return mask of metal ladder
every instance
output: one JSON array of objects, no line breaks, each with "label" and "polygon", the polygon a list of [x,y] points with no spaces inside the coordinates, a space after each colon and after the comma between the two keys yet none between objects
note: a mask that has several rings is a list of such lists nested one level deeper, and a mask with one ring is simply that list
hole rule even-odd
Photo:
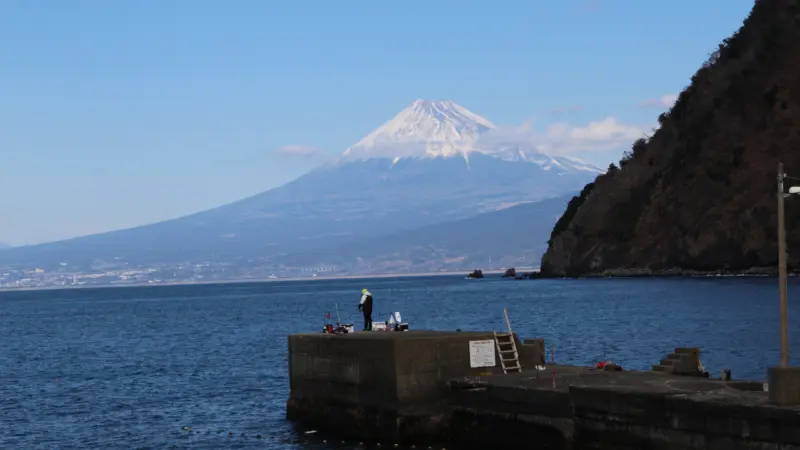
[{"label": "metal ladder", "polygon": [[497,350],[504,374],[511,372],[516,373],[523,372],[519,360],[519,356],[507,312],[507,308],[504,308],[504,315],[508,330],[508,333],[503,333],[493,332]]}]

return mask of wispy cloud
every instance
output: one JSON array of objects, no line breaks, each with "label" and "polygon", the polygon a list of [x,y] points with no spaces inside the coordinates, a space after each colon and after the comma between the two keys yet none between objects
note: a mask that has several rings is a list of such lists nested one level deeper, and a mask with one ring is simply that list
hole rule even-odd
[{"label": "wispy cloud", "polygon": [[623,150],[631,145],[637,139],[645,135],[646,127],[622,123],[616,118],[610,116],[603,119],[580,125],[561,122],[550,125],[543,130],[537,130],[533,123],[529,121],[518,127],[501,127],[494,131],[489,133],[482,138],[487,145],[499,144],[505,142],[525,143],[543,153],[554,155],[579,155],[594,152],[603,152],[611,150]]},{"label": "wispy cloud", "polygon": [[584,0],[579,7],[580,12],[595,12],[601,9],[601,2],[598,0]]},{"label": "wispy cloud", "polygon": [[574,105],[569,105],[567,106],[559,106],[551,108],[549,111],[552,114],[559,114],[573,112],[578,112],[584,109],[582,106]]},{"label": "wispy cloud", "polygon": [[325,153],[316,147],[307,145],[287,145],[273,150],[273,154],[284,157],[291,158],[318,159],[325,158]]},{"label": "wispy cloud", "polygon": [[664,109],[671,108],[678,99],[679,94],[666,94],[658,98],[647,99],[641,102],[640,106],[644,108],[657,108]]}]

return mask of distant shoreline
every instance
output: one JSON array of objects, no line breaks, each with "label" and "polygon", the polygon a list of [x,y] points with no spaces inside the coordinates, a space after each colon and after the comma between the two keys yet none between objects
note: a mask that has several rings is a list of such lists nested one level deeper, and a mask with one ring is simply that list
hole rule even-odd
[{"label": "distant shoreline", "polygon": [[[68,286],[27,287],[15,288],[0,288],[0,294],[8,292],[21,292],[86,289],[126,288],[149,287],[180,286],[234,284],[310,281],[320,281],[341,280],[403,278],[442,276],[461,276],[465,277],[471,272],[467,270],[462,272],[431,272],[363,275],[337,275],[310,277],[302,277],[250,279],[217,280],[209,281],[184,281],[149,283],[115,284]],[[493,275],[504,274],[507,269],[482,270],[484,274]],[[536,271],[532,268],[520,268],[520,271]]]},{"label": "distant shoreline", "polygon": [[[397,278],[462,276],[466,278],[470,271],[454,272],[432,272],[360,275],[339,275],[308,277],[299,277],[252,279],[241,279],[202,281],[184,281],[149,283],[66,286],[31,287],[15,288],[0,288],[0,296],[4,293],[19,292],[87,289],[128,288],[182,286],[236,284],[254,284],[278,282],[319,281],[344,280],[368,280]],[[670,278],[772,278],[777,277],[777,273],[753,271],[745,272],[697,272],[693,271],[679,272],[672,272],[650,273],[635,272],[637,273],[592,274],[573,276],[540,276],[529,279],[553,280],[551,279],[572,280],[613,279]],[[505,269],[481,270],[486,275],[501,275],[505,273]],[[536,268],[520,268],[517,273],[538,272]],[[787,277],[792,278],[800,276],[798,272],[788,272]]]},{"label": "distant shoreline", "polygon": [[[640,269],[608,269],[599,273],[590,273],[571,275],[539,274],[536,278],[545,279],[586,279],[609,278],[682,278],[731,277],[778,277],[778,267],[751,267],[751,268],[740,270],[732,270],[722,269],[701,271],[701,270],[682,269],[678,268],[658,270]],[[791,277],[799,276],[796,271],[788,271],[786,276]]]}]

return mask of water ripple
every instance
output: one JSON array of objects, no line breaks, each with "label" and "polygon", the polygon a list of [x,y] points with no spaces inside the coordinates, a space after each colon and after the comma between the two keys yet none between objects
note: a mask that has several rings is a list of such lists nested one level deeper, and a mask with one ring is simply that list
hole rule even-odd
[{"label": "water ripple", "polygon": [[[283,419],[288,393],[286,335],[293,332],[319,330],[337,302],[343,320],[361,323],[356,307],[361,287],[368,287],[376,297],[376,317],[381,318],[400,310],[413,329],[472,330],[503,329],[502,308],[508,307],[514,329],[524,337],[543,337],[554,346],[557,361],[584,365],[608,358],[627,368],[646,369],[676,346],[702,346],[704,363],[714,375],[723,367],[730,367],[735,378],[764,379],[767,366],[778,362],[777,289],[775,279],[611,280],[559,281],[467,280],[442,278],[354,280],[199,286],[0,293],[0,423],[0,448],[82,449],[86,448],[265,449],[334,448],[323,436],[300,433]],[[790,291],[790,317],[797,317],[798,307],[794,279]],[[798,325],[790,328],[793,346],[800,344]],[[353,442],[336,448],[356,448]]]}]

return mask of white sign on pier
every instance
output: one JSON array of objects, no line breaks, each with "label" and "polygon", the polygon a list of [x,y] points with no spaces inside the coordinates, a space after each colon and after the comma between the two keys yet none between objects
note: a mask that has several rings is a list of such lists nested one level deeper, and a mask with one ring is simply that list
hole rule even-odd
[{"label": "white sign on pier", "polygon": [[493,340],[480,340],[478,341],[469,341],[470,363],[470,368],[487,367],[495,367],[495,344]]}]

